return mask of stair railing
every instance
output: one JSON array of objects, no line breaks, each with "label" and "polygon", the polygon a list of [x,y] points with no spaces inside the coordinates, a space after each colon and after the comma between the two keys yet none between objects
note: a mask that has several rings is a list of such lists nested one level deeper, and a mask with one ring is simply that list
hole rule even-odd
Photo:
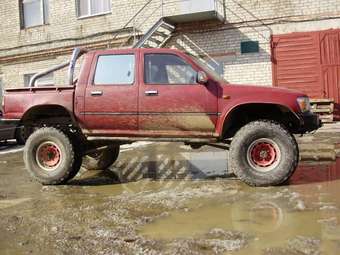
[{"label": "stair railing", "polygon": [[[132,33],[133,37],[135,35],[136,27],[135,25],[136,19],[148,6],[150,6],[151,3],[155,1],[154,0],[150,0],[142,6],[125,24],[120,30],[115,33],[112,39],[113,42],[117,37],[127,31],[125,31],[132,23],[133,28],[132,26],[133,31]],[[107,46],[110,47],[111,43]]]},{"label": "stair railing", "polygon": [[[143,25],[147,22],[153,17],[156,12],[160,11],[160,16],[155,20],[158,20],[165,17],[165,7],[170,4],[179,3],[185,1],[190,1],[188,0],[175,0],[171,1],[157,0],[149,0],[131,17],[121,29],[115,33],[112,39],[112,42],[119,36],[127,32],[126,30],[129,28],[132,28],[132,30],[128,35],[126,41],[121,44],[121,47],[125,45],[132,37],[135,44],[137,40],[141,35]],[[219,12],[219,8],[223,7],[223,13],[224,19],[226,18],[225,13],[225,0],[214,0],[214,5],[215,11]],[[152,3],[156,2],[160,3],[155,6],[150,14],[143,18],[141,22],[137,22],[140,17],[148,10],[147,7],[150,7]],[[107,47],[110,47],[112,43],[109,43]]]},{"label": "stair railing", "polygon": [[[161,11],[162,14],[161,15],[157,20],[158,20],[164,17],[163,14],[163,0],[161,4],[156,6],[149,15],[146,16],[142,21],[137,24],[137,20],[138,16],[136,16],[136,18],[134,21],[135,26],[133,30],[133,34],[129,35],[127,40],[128,40],[133,37],[134,39],[134,44],[136,43],[136,39],[141,36],[141,29],[143,26],[143,24],[147,23],[153,16],[156,12],[158,12],[160,8],[162,8]],[[124,46],[125,42],[120,45],[120,46]]]}]

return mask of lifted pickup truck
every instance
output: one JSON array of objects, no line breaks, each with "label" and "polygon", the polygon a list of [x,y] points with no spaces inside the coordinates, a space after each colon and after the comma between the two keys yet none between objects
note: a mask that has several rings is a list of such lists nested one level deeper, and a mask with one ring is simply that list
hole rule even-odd
[{"label": "lifted pickup truck", "polygon": [[[88,51],[76,48],[70,61],[33,76],[30,88],[10,89],[6,90],[4,98],[4,121],[17,121],[18,125],[24,127],[27,140],[24,152],[24,160],[27,169],[33,177],[43,184],[62,184],[74,177],[79,170],[84,156],[89,155],[97,159],[96,164],[92,164],[91,168],[107,168],[117,159],[120,145],[137,141],[156,141],[183,142],[195,149],[204,145],[221,146],[229,150],[228,169],[249,185],[258,186],[278,185],[287,180],[293,173],[297,166],[299,158],[299,149],[293,134],[301,134],[315,130],[321,126],[317,116],[310,112],[309,97],[297,91],[275,88],[229,84],[207,67],[194,58],[180,51],[169,49],[131,49]],[[39,77],[68,66],[69,86],[57,87],[34,87],[35,82]],[[83,55],[82,65],[78,79],[74,79],[75,63]]]}]

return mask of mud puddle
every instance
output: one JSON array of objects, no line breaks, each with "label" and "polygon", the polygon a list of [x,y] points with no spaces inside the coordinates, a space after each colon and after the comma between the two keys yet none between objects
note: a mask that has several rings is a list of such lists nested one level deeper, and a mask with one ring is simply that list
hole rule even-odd
[{"label": "mud puddle", "polygon": [[[321,164],[309,163],[302,163],[290,182],[289,186],[270,188],[252,188],[242,185],[229,194],[225,193],[206,199],[198,199],[188,202],[186,210],[172,212],[169,216],[157,220],[140,228],[140,233],[148,238],[171,241],[176,240],[186,240],[190,237],[195,240],[206,240],[206,234],[213,231],[241,233],[249,238],[243,240],[245,245],[232,249],[226,244],[217,245],[223,254],[232,250],[236,254],[340,254],[340,227],[339,223],[340,217],[340,199],[338,195],[340,184],[340,168],[336,167],[338,163],[330,162]],[[222,235],[222,240],[226,239]]]},{"label": "mud puddle", "polygon": [[1,155],[0,160],[8,163],[0,165],[0,254],[254,254],[340,254],[340,195],[340,160],[333,162],[303,162],[288,184],[280,187],[262,188],[251,188],[230,176],[226,168],[226,152],[209,148],[193,151],[183,145],[147,144],[133,150],[126,149],[120,156],[118,161],[110,170],[94,172],[83,172],[74,180],[67,185],[46,187],[30,181],[22,162],[21,153]]}]

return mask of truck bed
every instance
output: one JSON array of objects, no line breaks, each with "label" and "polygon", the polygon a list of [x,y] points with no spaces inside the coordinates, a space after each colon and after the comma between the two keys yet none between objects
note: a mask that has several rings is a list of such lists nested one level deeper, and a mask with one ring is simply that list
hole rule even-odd
[{"label": "truck bed", "polygon": [[30,108],[41,105],[58,105],[62,106],[71,112],[73,112],[73,106],[74,94],[75,86],[50,86],[48,87],[41,87],[19,88],[11,88],[5,90],[4,99],[4,114],[3,118],[14,119],[20,119],[26,111],[27,112]]}]

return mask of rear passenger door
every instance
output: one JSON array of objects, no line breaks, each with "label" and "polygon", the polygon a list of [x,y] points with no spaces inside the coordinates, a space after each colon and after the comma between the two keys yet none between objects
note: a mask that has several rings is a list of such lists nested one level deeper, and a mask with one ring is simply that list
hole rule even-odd
[{"label": "rear passenger door", "polygon": [[118,134],[121,135],[132,133],[138,129],[137,121],[138,93],[138,85],[136,77],[138,59],[138,55],[130,52],[120,52],[116,54],[108,54],[95,56],[94,66],[92,68],[93,71],[89,80],[91,84],[88,84],[85,94],[85,112],[84,110],[86,128],[94,135]]}]

